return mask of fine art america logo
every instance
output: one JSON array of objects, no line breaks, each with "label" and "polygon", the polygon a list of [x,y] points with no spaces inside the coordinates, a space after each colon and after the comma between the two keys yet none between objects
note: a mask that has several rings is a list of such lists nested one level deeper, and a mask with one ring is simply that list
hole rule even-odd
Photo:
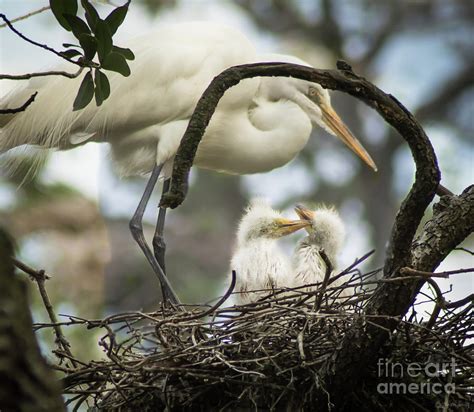
[{"label": "fine art america logo", "polygon": [[425,394],[430,395],[451,394],[455,394],[455,386],[452,382],[456,372],[456,363],[453,357],[450,362],[430,362],[423,364],[415,362],[405,364],[398,362],[390,362],[390,359],[382,358],[377,361],[379,382],[377,388],[378,393],[383,394]]}]

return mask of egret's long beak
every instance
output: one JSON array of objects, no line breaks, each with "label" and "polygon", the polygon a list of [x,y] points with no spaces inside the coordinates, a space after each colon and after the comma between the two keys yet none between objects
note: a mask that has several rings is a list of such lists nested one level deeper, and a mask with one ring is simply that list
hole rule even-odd
[{"label": "egret's long beak", "polygon": [[312,223],[307,220],[291,220],[283,218],[278,218],[280,219],[276,219],[277,228],[276,229],[276,233],[280,236],[285,236],[303,228],[308,227]]},{"label": "egret's long beak", "polygon": [[375,171],[377,171],[377,166],[369,154],[358,140],[351,132],[331,106],[326,104],[318,104],[322,112],[322,120],[334,134],[336,136],[341,140],[354,152],[369,166]]}]

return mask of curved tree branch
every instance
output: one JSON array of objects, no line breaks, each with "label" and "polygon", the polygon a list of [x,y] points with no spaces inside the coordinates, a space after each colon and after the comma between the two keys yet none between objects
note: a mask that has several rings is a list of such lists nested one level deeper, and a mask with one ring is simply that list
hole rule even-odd
[{"label": "curved tree branch", "polygon": [[178,150],[173,167],[172,183],[169,192],[165,194],[160,202],[161,206],[174,208],[181,204],[187,193],[189,172],[199,143],[220,99],[227,89],[237,84],[244,79],[260,76],[290,76],[317,83],[326,88],[345,92],[361,100],[374,109],[391,125],[396,129],[409,145],[417,167],[415,183],[400,208],[393,228],[384,269],[386,276],[394,271],[394,261],[399,267],[406,266],[410,246],[416,230],[427,207],[433,198],[439,185],[440,175],[435,154],[431,144],[423,129],[411,113],[394,97],[385,93],[367,80],[353,73],[349,65],[340,61],[338,65],[339,70],[322,70],[288,63],[259,63],[231,67],[215,77],[201,97],[191,118]]},{"label": "curved tree branch", "polygon": [[[388,278],[398,277],[401,269],[406,266],[419,270],[430,271],[472,230],[474,211],[472,207],[472,189],[468,189],[461,197],[447,196],[441,198],[440,205],[448,203],[450,212],[446,212],[449,217],[443,218],[436,214],[421,234],[427,236],[433,231],[436,237],[440,229],[445,229],[447,234],[436,245],[432,253],[420,249],[428,242],[412,243],[419,224],[439,185],[440,175],[435,154],[431,144],[423,129],[411,113],[394,97],[385,93],[363,78],[356,75],[346,63],[339,61],[338,70],[320,70],[298,65],[278,63],[252,64],[229,68],[214,79],[201,97],[184,135],[175,160],[170,191],[161,199],[161,206],[176,207],[184,200],[187,190],[188,175],[199,143],[220,99],[226,90],[247,78],[259,76],[290,76],[318,83],[326,88],[345,92],[361,100],[377,111],[400,134],[410,147],[416,166],[415,182],[401,205],[394,224],[384,267],[384,275]],[[385,315],[371,325],[361,321],[344,337],[340,348],[326,364],[325,378],[331,393],[348,394],[337,400],[339,404],[344,404],[350,396],[352,382],[364,374],[366,364],[375,360],[383,344],[413,302],[423,282],[418,279],[401,282],[382,282],[368,303],[365,312],[370,315]],[[449,226],[461,229],[455,236]]]}]

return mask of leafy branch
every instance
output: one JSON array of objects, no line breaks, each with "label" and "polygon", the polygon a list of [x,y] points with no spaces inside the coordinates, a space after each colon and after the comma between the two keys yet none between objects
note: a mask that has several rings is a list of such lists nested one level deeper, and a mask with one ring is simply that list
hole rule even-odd
[{"label": "leafy branch", "polygon": [[72,73],[61,71],[51,71],[19,75],[0,75],[0,79],[20,80],[51,75],[59,75],[71,78],[79,77],[84,67],[89,69],[82,81],[73,105],[73,111],[84,109],[94,98],[98,107],[110,96],[110,83],[104,70],[116,72],[126,77],[130,75],[131,71],[127,61],[136,58],[130,49],[116,46],[113,41],[113,36],[124,21],[128,11],[130,0],[125,4],[115,8],[103,20],[89,0],[81,0],[81,4],[84,10],[85,19],[78,16],[78,0],[50,0],[50,8],[58,22],[64,29],[72,33],[77,40],[79,44],[63,43],[65,50],[59,51],[29,38],[16,29],[11,22],[4,14],[0,13],[0,17],[14,33],[27,42],[50,52],[67,61],[80,67],[79,71]]},{"label": "leafy branch", "polygon": [[[94,96],[98,107],[110,96],[110,84],[106,75],[101,69],[117,72],[125,76],[130,76],[130,69],[126,60],[134,60],[134,54],[130,49],[114,46],[112,37],[123,22],[126,16],[130,2],[116,8],[103,20],[89,0],[80,0],[85,12],[85,20],[79,17],[77,0],[50,0],[51,9],[60,25],[75,36],[80,45],[66,43],[62,45],[67,49],[59,54],[69,59],[78,58],[77,62],[87,65],[91,69],[84,77],[73,105],[73,111],[79,110],[87,106]],[[93,60],[97,57],[99,62]]]}]

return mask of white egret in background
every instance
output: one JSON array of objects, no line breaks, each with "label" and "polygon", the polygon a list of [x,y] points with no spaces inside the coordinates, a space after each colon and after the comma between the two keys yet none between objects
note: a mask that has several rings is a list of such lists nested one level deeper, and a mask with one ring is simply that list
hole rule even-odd
[{"label": "white egret in background", "polygon": [[[338,213],[334,208],[326,207],[322,206],[314,210],[298,205],[295,210],[299,217],[310,222],[310,226],[306,227],[308,235],[299,242],[296,248],[293,259],[293,286],[297,287],[309,284],[320,283],[324,280],[327,268],[327,266],[320,253],[323,249],[331,264],[333,270],[337,267],[338,259],[340,253],[345,239],[345,226]],[[338,285],[342,283],[342,280],[338,279],[332,285]]]},{"label": "white egret in background", "polygon": [[257,199],[252,201],[242,218],[237,233],[237,241],[236,248],[231,260],[231,269],[236,271],[236,300],[239,304],[243,304],[256,301],[260,298],[268,294],[275,288],[290,287],[292,274],[291,261],[279,248],[277,240],[309,225],[308,220],[290,220],[285,218],[277,211],[273,210],[265,200]]},{"label": "white egret in background", "polygon": [[[166,179],[163,190],[167,190],[172,164],[181,139],[199,98],[214,76],[231,66],[246,63],[275,61],[306,64],[295,57],[278,55],[259,56],[247,38],[236,30],[215,23],[204,22],[178,24],[165,26],[128,44],[137,57],[130,64],[132,74],[126,78],[114,73],[108,73],[112,95],[99,107],[92,103],[81,111],[72,112],[73,103],[82,78],[47,77],[32,79],[26,87],[16,89],[0,102],[1,109],[19,107],[33,92],[38,91],[37,99],[26,111],[1,118],[0,153],[22,145],[32,145],[47,149],[67,150],[90,142],[106,142],[111,145],[112,157],[119,175],[125,176],[151,173],[143,195],[130,222],[131,232],[161,282],[166,298],[177,304],[178,300],[164,274],[164,245],[162,236],[165,213],[164,209],[160,209],[156,232],[153,240],[154,256],[143,237],[142,216],[158,178]],[[375,170],[375,165],[369,155],[332,108],[328,92],[316,84],[292,78],[277,77],[248,79],[229,89],[221,100],[200,144],[194,164],[198,167],[234,174],[244,174],[264,172],[284,165],[294,158],[305,146],[314,125],[321,127],[339,138],[370,166]]]}]

